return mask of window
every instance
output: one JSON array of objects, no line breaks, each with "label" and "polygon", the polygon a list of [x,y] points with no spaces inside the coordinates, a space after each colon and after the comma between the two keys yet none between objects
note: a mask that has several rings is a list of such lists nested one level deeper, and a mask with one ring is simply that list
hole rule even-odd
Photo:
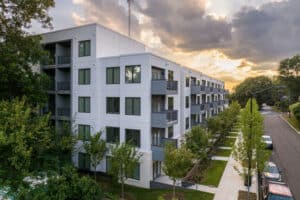
[{"label": "window", "polygon": [[106,68],[106,84],[119,84],[120,82],[120,67],[108,67],[110,68]]},{"label": "window", "polygon": [[140,130],[129,129],[125,129],[126,141],[127,143],[131,143],[133,145],[137,147],[140,147]]},{"label": "window", "polygon": [[78,97],[78,112],[86,113],[90,113],[90,97]]},{"label": "window", "polygon": [[174,108],[174,98],[172,97],[168,97],[168,110],[173,110]]},{"label": "window", "polygon": [[91,56],[90,55],[91,51],[90,40],[85,40],[87,41],[80,41],[79,44],[79,57]]},{"label": "window", "polygon": [[126,97],[125,100],[125,114],[128,115],[139,115],[141,114],[140,107],[141,107],[140,104],[140,98]]},{"label": "window", "polygon": [[106,141],[109,143],[119,143],[120,139],[119,128],[117,127],[106,127]]},{"label": "window", "polygon": [[186,77],[186,87],[189,87],[190,83],[190,78],[188,77]]},{"label": "window", "polygon": [[111,168],[111,161],[110,163],[111,156],[106,156],[106,172],[110,172],[109,171]]},{"label": "window", "polygon": [[78,156],[78,168],[84,170],[89,170],[90,168],[90,156],[88,154],[84,153],[79,153]]},{"label": "window", "polygon": [[170,70],[168,70],[168,79],[169,81],[174,80],[174,72]]},{"label": "window", "polygon": [[186,128],[185,126],[186,130],[189,129],[189,117],[186,117]]},{"label": "window", "polygon": [[132,175],[128,175],[128,179],[129,178],[137,180],[140,180],[140,163],[138,163],[135,168],[134,173]]},{"label": "window", "polygon": [[128,83],[140,83],[141,81],[141,66],[139,65],[134,65],[132,66],[126,66],[125,69],[125,82]]},{"label": "window", "polygon": [[185,103],[185,107],[188,108],[189,108],[189,96],[186,96]]},{"label": "window", "polygon": [[90,84],[90,69],[79,69],[78,74],[78,83],[81,85],[86,85]]},{"label": "window", "polygon": [[106,113],[113,114],[119,114],[120,112],[120,98],[118,97],[107,97],[106,100]]},{"label": "window", "polygon": [[78,135],[79,139],[83,141],[87,141],[90,140],[90,125],[78,125]]},{"label": "window", "polygon": [[168,138],[172,138],[173,136],[173,126],[172,126],[168,128]]}]

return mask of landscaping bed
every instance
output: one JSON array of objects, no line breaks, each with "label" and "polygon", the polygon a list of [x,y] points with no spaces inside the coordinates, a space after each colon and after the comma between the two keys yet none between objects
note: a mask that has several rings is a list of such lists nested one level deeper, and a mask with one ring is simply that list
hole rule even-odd
[{"label": "landscaping bed", "polygon": [[233,147],[235,143],[236,139],[234,138],[227,138],[222,142],[221,146],[228,147]]},{"label": "landscaping bed", "polygon": [[291,113],[291,117],[290,117],[286,114],[282,116],[294,127],[294,128],[300,132],[300,123]]},{"label": "landscaping bed", "polygon": [[218,149],[215,154],[215,156],[228,157],[231,155],[232,150],[228,149]]},{"label": "landscaping bed", "polygon": [[227,163],[227,161],[212,160],[209,165],[207,169],[203,172],[203,176],[201,180],[200,179],[200,184],[213,186],[218,187],[220,181]]},{"label": "landscaping bed", "polygon": [[256,200],[257,198],[256,194],[254,193],[249,193],[250,197],[249,195],[249,198],[247,198],[247,192],[245,191],[241,191],[240,189],[238,196],[238,200]]}]

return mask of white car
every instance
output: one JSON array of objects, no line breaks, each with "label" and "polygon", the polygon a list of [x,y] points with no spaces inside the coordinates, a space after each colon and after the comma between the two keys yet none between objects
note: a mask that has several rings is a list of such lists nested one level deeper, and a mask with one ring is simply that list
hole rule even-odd
[{"label": "white car", "polygon": [[263,172],[263,177],[267,179],[268,180],[277,181],[281,181],[281,175],[279,170],[275,163],[271,162],[267,162],[265,168]]},{"label": "white car", "polygon": [[271,149],[273,149],[273,145],[272,141],[271,136],[267,135],[263,135],[262,138],[265,144],[266,144],[266,148],[269,149],[273,150]]}]

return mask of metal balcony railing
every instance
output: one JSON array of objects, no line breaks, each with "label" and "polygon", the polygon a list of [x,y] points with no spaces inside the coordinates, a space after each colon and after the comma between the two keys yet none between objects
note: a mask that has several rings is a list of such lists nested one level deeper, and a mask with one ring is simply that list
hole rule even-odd
[{"label": "metal balcony railing", "polygon": [[70,108],[62,107],[61,108],[57,108],[57,115],[60,116],[65,116],[69,117],[70,115]]},{"label": "metal balcony railing", "polygon": [[69,56],[57,56],[57,64],[60,65],[70,64],[71,62],[71,57]]},{"label": "metal balcony railing", "polygon": [[61,81],[63,82],[58,82],[57,85],[57,90],[64,90],[62,91],[70,90],[70,82],[68,81]]}]

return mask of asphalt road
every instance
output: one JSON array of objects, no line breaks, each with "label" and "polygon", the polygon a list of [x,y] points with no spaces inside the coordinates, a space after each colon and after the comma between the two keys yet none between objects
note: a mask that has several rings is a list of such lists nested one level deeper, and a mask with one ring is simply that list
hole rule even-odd
[{"label": "asphalt road", "polygon": [[296,200],[300,200],[300,135],[295,132],[285,121],[280,118],[279,114],[271,111],[269,107],[264,107],[262,113],[265,118],[264,124],[265,134],[272,137],[274,149],[271,158],[278,166],[280,170],[282,170],[283,181],[285,181],[289,186]]}]

